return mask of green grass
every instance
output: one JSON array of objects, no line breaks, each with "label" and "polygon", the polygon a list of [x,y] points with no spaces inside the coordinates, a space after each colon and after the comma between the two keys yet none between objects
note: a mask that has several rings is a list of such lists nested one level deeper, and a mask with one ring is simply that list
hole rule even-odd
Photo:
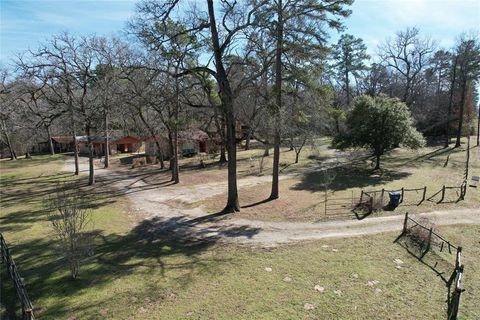
[{"label": "green grass", "polygon": [[[463,180],[466,156],[466,144],[459,148],[428,147],[419,150],[395,149],[382,157],[381,170],[373,170],[373,159],[360,153],[348,162],[333,169],[334,179],[328,188],[329,200],[342,199],[335,203],[347,206],[341,210],[339,205],[334,211],[330,206],[325,217],[329,219],[338,216],[343,219],[347,216],[354,217],[350,210],[352,202],[357,203],[362,190],[369,191],[385,189],[387,190],[427,188],[427,198],[441,190],[442,186],[460,186]],[[240,204],[244,207],[238,215],[245,218],[279,221],[315,221],[325,218],[324,199],[323,172],[314,168],[320,166],[328,159],[333,160],[334,154],[323,151],[318,158],[318,151],[307,148],[303,154],[299,164],[293,164],[293,152],[283,149],[280,162],[291,164],[285,168],[287,173],[299,173],[296,176],[280,181],[280,198],[276,201],[265,202],[270,193],[270,182],[254,186],[248,186],[239,189]],[[373,214],[378,215],[394,214],[398,211],[414,213],[461,208],[480,208],[480,190],[468,187],[466,199],[457,202],[460,190],[447,190],[444,202],[439,204],[440,194],[429,201],[424,201],[419,205],[423,192],[406,192],[404,201],[396,211],[382,211]],[[226,194],[221,194],[190,205],[194,206],[205,205],[210,212],[217,212],[223,208]],[[480,175],[480,151],[478,147],[472,147],[471,152],[469,176]],[[388,196],[385,192],[385,205],[388,201]],[[312,169],[305,171],[305,167]]]},{"label": "green grass", "polygon": [[[56,175],[62,164],[62,156],[56,156],[51,162],[48,157],[34,159],[35,165],[22,161],[1,163],[2,177],[2,209],[0,213],[0,229],[11,246],[14,257],[27,284],[27,289],[42,319],[107,319],[385,319],[444,319],[446,310],[446,289],[440,278],[428,267],[407,253],[403,247],[392,242],[397,235],[392,233],[374,236],[335,240],[309,242],[266,249],[218,243],[215,238],[205,242],[176,239],[169,233],[158,232],[161,226],[172,222],[159,219],[145,220],[133,228],[127,205],[122,198],[106,200],[95,197],[96,207],[93,212],[93,228],[98,231],[94,254],[83,263],[79,280],[70,280],[68,270],[58,256],[54,239],[41,202],[56,182],[72,175]],[[480,234],[479,226],[457,226],[439,229],[442,234],[456,244],[464,245],[466,270],[465,285],[466,291],[462,297],[461,315],[463,319],[476,319],[480,317],[480,309],[477,305],[480,283],[480,250],[478,242]],[[453,265],[454,257],[437,256],[432,253],[426,261],[447,273]],[[405,262],[401,270],[395,269],[394,258]],[[316,284],[325,287],[325,292],[321,294],[313,290]],[[304,310],[304,303],[316,305],[314,310]],[[375,279],[380,283],[373,288],[366,284]],[[284,277],[291,277],[291,282],[284,282]],[[26,189],[30,190],[28,195],[20,193]],[[265,272],[266,267],[272,268],[273,272]],[[334,290],[341,290],[341,295],[334,294]],[[241,231],[255,233],[254,229]]]}]

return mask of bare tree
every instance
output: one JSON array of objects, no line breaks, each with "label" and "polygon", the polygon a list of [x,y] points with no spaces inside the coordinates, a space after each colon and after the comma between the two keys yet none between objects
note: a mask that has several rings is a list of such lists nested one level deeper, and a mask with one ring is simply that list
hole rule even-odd
[{"label": "bare tree", "polygon": [[410,108],[414,101],[414,93],[416,88],[421,80],[421,76],[430,61],[430,55],[433,53],[435,45],[429,38],[421,38],[419,29],[415,28],[408,28],[404,31],[398,32],[395,38],[389,39],[379,47],[381,57],[386,65],[396,71],[403,78],[403,90],[402,99]]},{"label": "bare tree", "polygon": [[63,184],[58,184],[55,192],[46,203],[48,211],[48,219],[50,220],[53,231],[60,245],[60,253],[67,262],[73,279],[77,278],[79,274],[81,260],[86,256],[90,249],[92,240],[91,235],[87,232],[91,219],[91,212],[87,207],[87,201],[85,195],[80,194],[79,190],[71,183],[64,182]]},{"label": "bare tree", "polygon": [[11,135],[13,130],[12,126],[14,125],[14,116],[15,116],[13,103],[14,99],[11,86],[12,86],[8,79],[9,75],[6,69],[0,69],[0,79],[1,83],[0,92],[0,122],[1,140],[7,147],[9,151],[11,160],[16,160],[17,156],[12,143],[11,139]]}]

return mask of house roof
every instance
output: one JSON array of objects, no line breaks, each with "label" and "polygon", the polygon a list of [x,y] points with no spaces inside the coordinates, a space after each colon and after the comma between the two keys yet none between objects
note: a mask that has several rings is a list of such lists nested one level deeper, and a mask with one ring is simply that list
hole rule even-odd
[{"label": "house roof", "polygon": [[53,138],[52,136],[52,140],[58,143],[64,144],[68,144],[73,142],[73,137],[71,136],[54,136]]},{"label": "house roof", "polygon": [[[124,136],[122,137],[110,137],[110,143],[113,144],[130,144],[142,142],[140,141],[142,140],[133,136]],[[71,136],[55,136],[51,138],[53,139],[52,140],[58,143],[65,144],[73,143],[73,137]],[[93,143],[104,143],[105,141],[105,137],[103,136],[91,136],[90,138],[91,138]],[[88,136],[76,136],[77,142],[87,142],[88,140]]]},{"label": "house roof", "polygon": [[188,140],[188,139],[193,140],[200,141],[204,141],[209,139],[209,135],[205,132],[199,129],[187,129],[189,130],[180,131],[178,134],[179,139]]},{"label": "house roof", "polygon": [[[181,140],[187,140],[204,141],[212,138],[207,134],[207,133],[199,129],[190,129],[186,130],[180,131],[178,133],[178,139]],[[167,137],[158,135],[156,135],[155,138],[152,136],[142,138],[143,141],[151,142],[155,140],[156,137],[158,140],[167,139]]]},{"label": "house roof", "polygon": [[110,143],[115,144],[134,144],[139,143],[143,140],[142,139],[132,136],[126,136],[116,139],[110,141]]}]

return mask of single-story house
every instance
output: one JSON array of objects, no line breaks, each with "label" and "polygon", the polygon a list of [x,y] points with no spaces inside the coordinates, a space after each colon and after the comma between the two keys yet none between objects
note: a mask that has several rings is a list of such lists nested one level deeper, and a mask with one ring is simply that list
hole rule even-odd
[{"label": "single-story house", "polygon": [[[178,150],[180,155],[191,155],[201,153],[213,153],[218,151],[219,139],[212,138],[204,131],[197,129],[190,129],[178,132]],[[158,156],[158,149],[154,137],[146,137],[142,140],[145,141],[145,154],[148,156]],[[167,159],[171,157],[171,155],[168,138],[164,136],[155,136],[160,145],[163,157]]]},{"label": "single-story house", "polygon": [[[144,142],[139,138],[132,136],[125,136],[123,137],[110,139],[112,140],[110,142],[111,148],[115,147],[117,153],[143,153],[145,150]],[[111,152],[112,154],[112,149]]]},{"label": "single-story house", "polygon": [[[109,142],[109,148],[110,154],[125,153],[137,153],[144,152],[144,144],[142,140],[133,136],[125,136],[123,137],[110,137]],[[52,139],[55,151],[59,153],[64,152],[72,152],[74,145],[72,136],[54,136]],[[101,136],[91,136],[95,156],[99,157],[105,155],[105,137]],[[88,136],[77,136],[76,138],[80,154],[85,154],[86,156],[89,152],[88,145]],[[41,145],[48,145],[48,143],[44,143]]]}]

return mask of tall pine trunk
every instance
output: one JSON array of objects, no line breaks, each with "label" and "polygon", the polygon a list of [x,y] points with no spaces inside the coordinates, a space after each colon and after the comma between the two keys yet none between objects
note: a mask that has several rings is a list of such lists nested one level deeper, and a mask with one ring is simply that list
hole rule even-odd
[{"label": "tall pine trunk", "polygon": [[282,0],[278,0],[278,5],[277,12],[278,18],[277,23],[276,46],[275,69],[275,81],[276,99],[274,113],[275,121],[273,165],[272,180],[272,186],[270,199],[277,199],[279,196],[279,172],[280,150],[280,144],[281,140],[280,133],[280,126],[281,124],[280,113],[282,105],[282,64],[283,42],[284,33],[283,32],[283,5]]},{"label": "tall pine trunk", "polygon": [[480,144],[480,103],[478,106],[478,111],[477,128],[477,141],[476,145],[479,146]]},{"label": "tall pine trunk", "polygon": [[213,0],[207,0],[208,10],[210,22],[210,26],[216,71],[216,79],[219,87],[220,97],[225,113],[225,119],[227,132],[226,136],[226,147],[228,154],[228,196],[226,205],[223,212],[228,213],[240,211],[237,186],[236,157],[236,146],[235,123],[233,100],[233,95],[227,75],[226,71],[223,64],[222,50],[219,43],[219,39],[218,30],[217,30]]},{"label": "tall pine trunk", "polygon": [[455,147],[460,147],[461,143],[461,138],[463,126],[463,122],[465,105],[465,97],[467,88],[467,82],[465,78],[464,78],[462,82],[462,89],[460,105],[459,117],[459,121],[457,130],[456,141]]},{"label": "tall pine trunk", "polygon": [[453,70],[453,74],[450,89],[449,98],[449,102],[448,106],[446,124],[445,131],[445,135],[446,135],[444,147],[446,148],[449,146],[450,142],[450,126],[451,116],[453,105],[453,98],[455,86],[456,78],[456,72],[458,60],[458,56],[456,56],[454,61]]}]

